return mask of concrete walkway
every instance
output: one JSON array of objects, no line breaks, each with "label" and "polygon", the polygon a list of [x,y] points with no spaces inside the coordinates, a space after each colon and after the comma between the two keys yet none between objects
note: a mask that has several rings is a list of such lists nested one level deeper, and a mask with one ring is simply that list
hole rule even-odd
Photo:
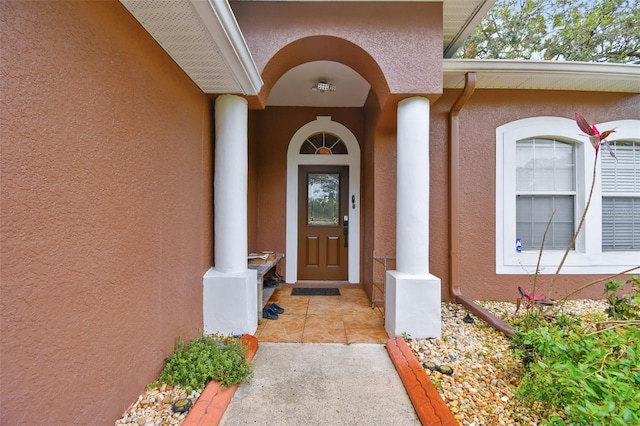
[{"label": "concrete walkway", "polygon": [[251,382],[240,385],[223,416],[220,425],[227,426],[252,425],[287,426],[314,425],[394,425],[420,425],[421,423],[384,345],[378,344],[266,343],[261,343],[253,361],[255,374]]}]

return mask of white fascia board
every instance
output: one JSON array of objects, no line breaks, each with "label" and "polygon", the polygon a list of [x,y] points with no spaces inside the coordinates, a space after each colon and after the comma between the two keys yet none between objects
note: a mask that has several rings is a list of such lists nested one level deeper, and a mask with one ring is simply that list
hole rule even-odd
[{"label": "white fascia board", "polygon": [[631,84],[631,90],[624,90],[633,93],[640,93],[640,65],[613,63],[601,63],[566,61],[540,61],[518,60],[482,59],[444,59],[443,64],[443,76],[463,75],[468,72],[474,72],[480,75],[505,75],[522,77],[523,85],[515,88],[526,88],[526,80],[532,77],[546,77],[550,78],[564,76],[569,76],[575,79],[591,80],[594,84],[600,81],[623,81]]},{"label": "white fascia board", "polygon": [[[496,0],[481,0],[457,33],[451,40],[451,41],[445,48],[443,54],[444,59],[452,57],[464,42],[473,32],[494,4]],[[445,3],[454,3],[452,4],[460,3],[460,1],[451,1],[443,0],[445,9],[449,6]]]},{"label": "white fascia board", "polygon": [[447,59],[443,61],[443,72],[525,72],[572,73],[593,74],[598,75],[617,74],[623,76],[629,76],[640,77],[640,66],[632,64],[608,63],[581,62],[571,61],[543,61],[521,60],[486,59]]},{"label": "white fascia board", "polygon": [[263,82],[233,13],[227,0],[189,0],[212,37],[242,90],[244,95],[257,95],[262,87]]}]

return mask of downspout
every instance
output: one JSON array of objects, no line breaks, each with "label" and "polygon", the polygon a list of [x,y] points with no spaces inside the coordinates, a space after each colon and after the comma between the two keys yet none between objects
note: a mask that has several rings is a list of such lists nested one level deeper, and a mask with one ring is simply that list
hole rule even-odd
[{"label": "downspout", "polygon": [[460,202],[459,198],[460,188],[460,155],[459,113],[475,90],[476,82],[476,73],[468,71],[465,75],[465,85],[462,92],[451,109],[449,115],[450,138],[449,142],[450,150],[449,155],[450,159],[449,168],[449,199],[450,225],[449,240],[450,244],[449,263],[449,292],[454,301],[462,305],[472,314],[488,323],[492,327],[510,337],[514,335],[514,330],[505,322],[480,306],[463,294],[460,288],[460,255],[460,226],[459,222],[460,212]]}]

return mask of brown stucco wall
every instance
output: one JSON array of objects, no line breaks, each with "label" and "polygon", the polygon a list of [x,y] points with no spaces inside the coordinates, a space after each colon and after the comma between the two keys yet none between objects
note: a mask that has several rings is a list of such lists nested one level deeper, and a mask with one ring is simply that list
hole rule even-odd
[{"label": "brown stucco wall", "polygon": [[118,2],[53,2],[5,1],[0,3],[1,31],[1,210],[1,334],[1,425],[112,424],[159,373],[178,336],[187,339],[197,334],[202,325],[202,277],[212,262],[210,115],[208,100]]},{"label": "brown stucco wall", "polygon": [[[560,116],[572,119],[575,111],[579,111],[592,120],[600,122],[623,119],[640,118],[640,95],[632,94],[514,90],[476,90],[460,114],[460,186],[461,190],[460,221],[460,286],[465,294],[474,299],[485,299],[514,300],[517,296],[517,285],[530,285],[531,276],[525,275],[495,275],[495,129],[500,125],[523,118],[538,116]],[[459,90],[446,90],[443,96],[431,108],[431,255],[432,272],[448,281],[445,265],[449,264],[446,255],[448,226],[439,226],[448,223],[448,209],[444,208],[448,199],[446,193],[448,151],[448,113],[460,92]],[[566,275],[561,277],[555,287],[562,295],[592,280],[595,276]],[[598,297],[602,292],[602,286],[595,286],[577,296]],[[576,136],[580,133],[576,127]]]},{"label": "brown stucco wall", "polygon": [[258,149],[259,137],[258,129],[255,124],[258,111],[250,110],[248,118],[248,160],[247,217],[248,222],[247,233],[247,243],[249,252],[264,250],[270,250],[267,248],[257,248],[258,204],[258,194],[257,187],[259,179],[258,172],[258,167],[260,160]]},{"label": "brown stucco wall", "polygon": [[[375,145],[376,125],[381,114],[378,101],[371,91],[364,105],[364,139],[361,145],[362,162],[361,165],[362,174],[361,203],[362,207],[361,216],[364,232],[363,231],[362,256],[363,272],[361,276],[361,282],[365,291],[370,299],[374,298],[372,291],[372,284],[374,280],[374,273],[375,227],[375,196],[376,192],[375,178],[376,174],[375,165]],[[375,298],[381,298],[376,293]]]},{"label": "brown stucco wall", "polygon": [[[364,7],[356,2],[245,2],[231,1],[232,8],[257,66],[261,72],[267,90],[272,87],[280,76],[294,66],[313,60],[332,60],[346,64],[365,77],[377,92],[378,100],[384,103],[384,94],[442,94],[442,4],[425,2],[373,2]],[[373,68],[378,68],[381,73],[373,73]],[[263,93],[265,100],[268,93]]]},{"label": "brown stucco wall", "polygon": [[256,151],[250,154],[250,168],[249,175],[254,178],[250,182],[249,199],[255,201],[255,208],[249,211],[250,221],[256,220],[255,236],[249,236],[249,251],[270,250],[285,253],[286,226],[287,149],[293,135],[302,126],[315,120],[317,116],[331,116],[332,120],[341,123],[351,131],[362,146],[363,138],[363,111],[359,108],[309,108],[287,107],[269,107],[262,111],[252,111],[250,146]]},{"label": "brown stucco wall", "polygon": [[374,245],[377,256],[395,256],[396,225],[396,167],[397,163],[396,154],[396,136],[395,132],[389,132],[385,131],[376,133],[375,145],[375,175],[374,179],[375,189],[375,231]]}]

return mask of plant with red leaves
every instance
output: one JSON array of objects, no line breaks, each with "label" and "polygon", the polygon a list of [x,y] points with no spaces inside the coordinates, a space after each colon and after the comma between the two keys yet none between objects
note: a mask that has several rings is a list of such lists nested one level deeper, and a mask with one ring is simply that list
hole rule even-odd
[{"label": "plant with red leaves", "polygon": [[554,302],[546,300],[542,293],[536,293],[529,291],[529,289],[518,286],[518,290],[521,296],[521,297],[516,300],[516,314],[520,308],[523,301],[524,301],[524,305],[527,311],[536,306],[540,308],[544,306],[552,306]]},{"label": "plant with red leaves", "polygon": [[599,151],[600,146],[605,145],[608,151],[612,157],[616,158],[615,154],[606,139],[611,133],[615,132],[615,129],[607,130],[601,133],[594,124],[590,124],[579,112],[574,112],[575,120],[579,128],[588,136],[590,141],[596,152],[596,158]]}]

